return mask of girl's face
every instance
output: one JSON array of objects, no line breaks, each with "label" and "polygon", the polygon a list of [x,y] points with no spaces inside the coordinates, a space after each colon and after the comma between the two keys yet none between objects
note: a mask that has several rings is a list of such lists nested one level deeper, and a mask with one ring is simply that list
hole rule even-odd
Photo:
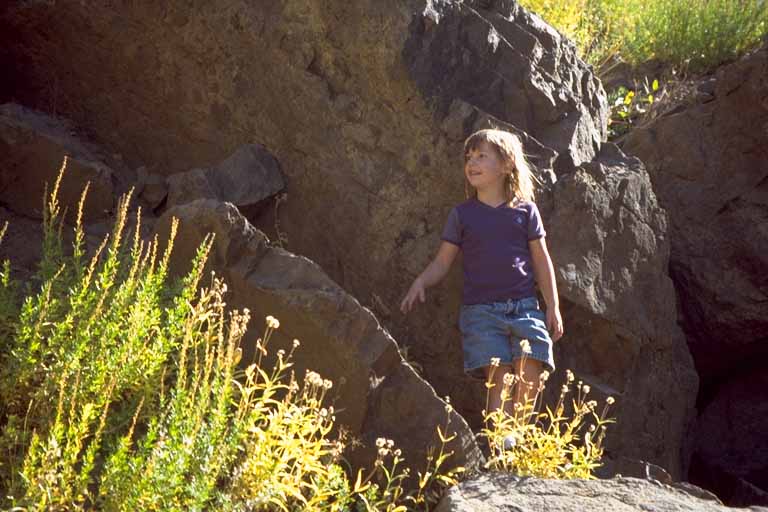
[{"label": "girl's face", "polygon": [[471,149],[465,156],[464,172],[469,184],[477,190],[493,190],[498,187],[499,189],[503,189],[504,179],[506,174],[503,161],[497,150],[488,142],[482,141],[476,149]]}]

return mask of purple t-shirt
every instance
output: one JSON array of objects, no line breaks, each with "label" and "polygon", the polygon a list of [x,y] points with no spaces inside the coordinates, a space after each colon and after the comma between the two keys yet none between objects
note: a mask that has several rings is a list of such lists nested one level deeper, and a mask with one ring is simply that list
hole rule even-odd
[{"label": "purple t-shirt", "polygon": [[451,210],[442,234],[442,240],[452,243],[460,247],[463,253],[464,288],[463,301],[464,305],[496,302],[535,296],[535,284],[531,256],[527,242],[546,236],[538,209],[533,202],[521,202],[512,207],[507,203],[494,208],[474,198],[457,205]]}]

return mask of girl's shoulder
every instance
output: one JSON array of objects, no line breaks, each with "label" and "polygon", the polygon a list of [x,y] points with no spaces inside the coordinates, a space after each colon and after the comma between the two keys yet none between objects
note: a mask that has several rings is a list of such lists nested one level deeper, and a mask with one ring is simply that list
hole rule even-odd
[{"label": "girl's shoulder", "polygon": [[529,211],[533,210],[537,210],[537,206],[536,206],[535,202],[529,200],[515,199],[512,203],[512,208],[520,208]]},{"label": "girl's shoulder", "polygon": [[522,213],[527,218],[536,222],[540,222],[541,215],[535,202],[527,200],[520,200],[511,207]]}]

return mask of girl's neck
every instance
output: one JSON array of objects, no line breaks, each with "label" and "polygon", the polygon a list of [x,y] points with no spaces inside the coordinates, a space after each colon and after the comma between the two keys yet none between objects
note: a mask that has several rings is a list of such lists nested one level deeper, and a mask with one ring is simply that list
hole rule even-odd
[{"label": "girl's neck", "polygon": [[477,199],[481,202],[492,207],[496,207],[504,203],[509,202],[509,200],[503,190],[495,189],[497,190],[492,190],[484,189],[486,190],[477,189]]}]

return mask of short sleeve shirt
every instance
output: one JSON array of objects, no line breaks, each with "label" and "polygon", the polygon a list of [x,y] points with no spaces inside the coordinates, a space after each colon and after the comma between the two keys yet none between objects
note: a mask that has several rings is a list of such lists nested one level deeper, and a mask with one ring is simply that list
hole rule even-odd
[{"label": "short sleeve shirt", "polygon": [[463,253],[464,290],[463,299],[464,305],[487,303],[518,299],[536,295],[531,255],[527,242],[546,236],[538,208],[533,202],[520,202],[511,207],[506,203],[494,208],[474,198],[452,208],[442,233],[442,240],[459,246]]}]

